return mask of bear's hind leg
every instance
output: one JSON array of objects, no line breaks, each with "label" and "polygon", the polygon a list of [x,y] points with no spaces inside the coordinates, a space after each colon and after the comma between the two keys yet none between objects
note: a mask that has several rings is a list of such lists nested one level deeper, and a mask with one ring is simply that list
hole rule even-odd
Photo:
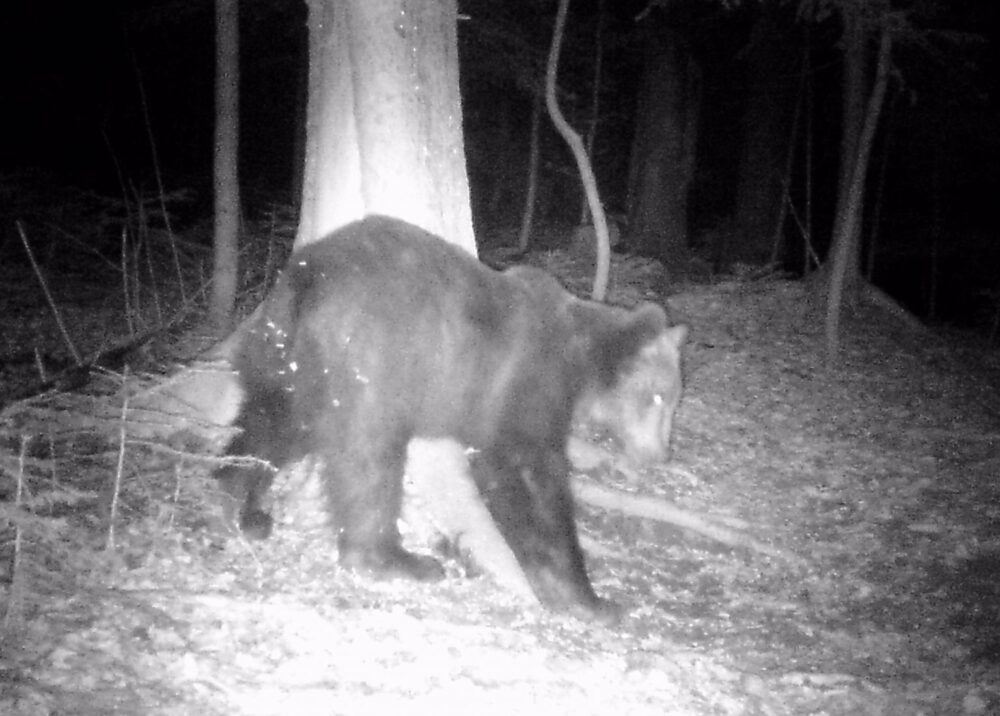
[{"label": "bear's hind leg", "polygon": [[[442,565],[433,557],[411,553],[402,547],[398,526],[402,500],[402,486],[406,443],[373,451],[379,440],[359,440],[354,446],[341,450],[325,450],[322,461],[324,473],[322,477],[338,533],[339,564],[349,569],[367,573],[377,578],[408,578],[426,582],[444,577]],[[358,444],[366,444],[369,449],[359,449]]]},{"label": "bear's hind leg", "polygon": [[495,448],[476,455],[472,462],[472,471],[483,498],[496,524],[521,566],[540,603],[552,609],[607,623],[617,622],[622,614],[620,606],[596,595],[590,582],[576,529],[573,500],[569,484],[567,459],[556,451],[539,450],[534,456],[515,448]]},{"label": "bear's hind leg", "polygon": [[250,465],[225,464],[214,473],[223,491],[223,529],[228,530],[237,523],[244,535],[251,539],[265,539],[271,534],[272,518],[263,508],[263,500],[274,479],[275,469],[283,466],[291,456],[292,441],[288,431],[288,401],[280,391],[259,391],[249,394],[235,423],[242,431],[231,443],[227,450],[227,456],[255,458],[271,465],[263,464]]}]

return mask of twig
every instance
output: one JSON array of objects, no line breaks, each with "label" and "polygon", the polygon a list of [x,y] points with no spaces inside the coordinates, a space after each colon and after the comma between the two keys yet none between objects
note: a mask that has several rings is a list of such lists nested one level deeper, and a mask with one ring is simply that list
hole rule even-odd
[{"label": "twig", "polygon": [[181,477],[183,470],[184,464],[183,460],[179,460],[174,464],[175,482],[175,486],[172,498],[172,507],[168,522],[168,527],[173,528],[175,517],[177,513],[179,503],[181,488]]},{"label": "twig", "polygon": [[162,325],[164,318],[163,311],[158,293],[158,289],[157,284],[153,261],[153,256],[152,247],[148,247],[146,253],[147,267],[150,279],[150,288],[157,318],[157,323]]},{"label": "twig", "polygon": [[41,352],[37,345],[35,346],[33,351],[35,367],[37,373],[40,379],[44,382],[49,380],[44,360]]},{"label": "twig", "polygon": [[127,229],[123,225],[121,235],[121,253],[120,257],[122,278],[122,284],[124,300],[124,311],[125,317],[128,327],[129,335],[133,336],[135,332],[135,328],[132,321],[132,314],[131,301],[129,289],[129,279],[127,253]]},{"label": "twig", "polygon": [[126,366],[123,376],[123,394],[120,421],[118,457],[110,506],[107,544],[106,549],[111,552],[114,548],[114,535],[121,484],[126,447],[128,404],[128,370]]},{"label": "twig", "polygon": [[67,346],[75,362],[78,366],[82,365],[82,359],[69,335],[44,276],[36,260],[21,222],[17,220],[16,225],[23,244],[37,278],[38,278],[44,294],[60,331]]},{"label": "twig", "polygon": [[187,460],[210,466],[233,465],[248,468],[265,468],[277,472],[276,468],[268,461],[252,456],[238,456],[234,455],[222,456],[206,455],[178,449],[152,441],[131,439],[127,442],[131,446],[141,446],[155,452],[178,458],[182,460]]},{"label": "twig", "polygon": [[[24,579],[21,567],[22,547],[22,529],[20,520],[13,520],[15,533],[14,537],[13,552],[10,568],[10,584],[8,592],[7,607],[4,614],[3,629],[5,634],[10,632],[16,620],[22,592]],[[20,449],[18,457],[18,471],[16,483],[15,502],[14,507],[16,512],[20,512],[24,491],[24,485],[27,449],[30,441],[30,437],[22,435]]]}]

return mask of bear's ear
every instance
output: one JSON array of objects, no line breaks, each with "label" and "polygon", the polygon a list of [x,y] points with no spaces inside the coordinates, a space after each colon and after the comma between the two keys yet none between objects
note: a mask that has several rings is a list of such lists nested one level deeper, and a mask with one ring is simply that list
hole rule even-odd
[{"label": "bear's ear", "polygon": [[652,335],[658,333],[667,328],[667,319],[665,311],[660,305],[650,302],[644,302],[630,312],[631,321],[637,330],[645,331]]},{"label": "bear's ear", "polygon": [[678,347],[686,336],[686,326],[668,327],[666,315],[662,307],[652,303],[645,303],[638,308],[628,311],[584,304],[577,318],[577,330],[586,334],[586,354],[583,358],[588,368],[592,371],[600,385],[611,386],[623,366],[639,356],[643,348],[658,339],[667,339]]}]

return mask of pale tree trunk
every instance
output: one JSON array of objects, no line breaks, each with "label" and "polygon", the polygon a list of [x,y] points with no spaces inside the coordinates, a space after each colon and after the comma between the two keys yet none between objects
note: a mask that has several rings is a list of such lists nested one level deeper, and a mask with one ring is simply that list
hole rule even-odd
[{"label": "pale tree trunk", "polygon": [[239,116],[239,79],[238,0],[216,0],[216,49],[214,187],[214,258],[210,304],[210,319],[217,328],[230,328],[238,278],[238,244],[240,221],[240,198],[238,174]]},{"label": "pale tree trunk", "polygon": [[829,285],[825,326],[827,360],[833,362],[839,350],[839,329],[841,306],[845,292],[849,287],[848,278],[856,284],[860,282],[858,238],[864,207],[864,196],[870,153],[884,100],[889,75],[891,52],[891,35],[889,29],[883,28],[881,34],[876,77],[863,117],[863,124],[854,144],[853,171],[842,200],[838,200],[839,210],[830,254]]},{"label": "pale tree trunk", "polygon": [[[304,245],[368,213],[390,214],[420,226],[475,253],[462,135],[462,116],[458,82],[457,11],[454,0],[309,0],[309,65],[306,149],[301,217],[296,246]],[[234,419],[241,396],[236,380],[226,364],[242,333],[239,329],[208,354],[215,363],[179,375],[161,394],[158,407],[201,421],[223,425]]]},{"label": "pale tree trunk", "polygon": [[[454,0],[309,0],[310,63],[305,166],[300,225],[295,244],[299,248],[366,214],[379,213],[395,216],[431,231],[475,254],[469,191],[465,166],[457,62],[457,8]],[[414,489],[426,500],[433,519],[462,540],[478,564],[499,581],[525,596],[533,594],[521,567],[488,514],[474,483],[470,480],[464,447],[451,440],[414,440],[408,445],[407,474]],[[232,371],[215,372],[215,387],[228,384],[230,391],[221,397],[216,391],[210,407],[201,395],[198,405],[210,408],[212,421],[225,424],[233,418],[242,396]]]},{"label": "pale tree trunk", "polygon": [[475,253],[470,204],[462,138],[462,115],[458,84],[456,9],[455,2],[418,0],[309,0],[310,63],[305,175],[300,225],[295,246],[306,244],[351,221],[371,213],[390,214],[420,226]]}]

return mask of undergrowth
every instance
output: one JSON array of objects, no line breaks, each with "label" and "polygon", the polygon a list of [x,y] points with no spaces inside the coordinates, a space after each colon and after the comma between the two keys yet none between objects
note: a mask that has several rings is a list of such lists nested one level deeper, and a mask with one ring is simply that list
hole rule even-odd
[{"label": "undergrowth", "polygon": [[[194,193],[183,188],[160,196],[129,187],[116,199],[69,187],[41,175],[0,175],[0,221],[11,229],[0,236],[0,272],[8,289],[0,302],[6,315],[20,317],[5,327],[0,356],[0,671],[6,672],[18,658],[20,637],[51,598],[69,598],[80,590],[107,588],[118,571],[140,562],[159,543],[175,542],[179,531],[204,525],[217,501],[209,475],[220,438],[206,426],[203,435],[196,424],[178,438],[175,416],[159,413],[149,397],[176,366],[212,344],[219,336],[201,327],[210,278],[211,226],[194,218]],[[251,309],[271,285],[290,251],[295,213],[287,206],[274,204],[244,229],[241,256],[241,311]]]}]

